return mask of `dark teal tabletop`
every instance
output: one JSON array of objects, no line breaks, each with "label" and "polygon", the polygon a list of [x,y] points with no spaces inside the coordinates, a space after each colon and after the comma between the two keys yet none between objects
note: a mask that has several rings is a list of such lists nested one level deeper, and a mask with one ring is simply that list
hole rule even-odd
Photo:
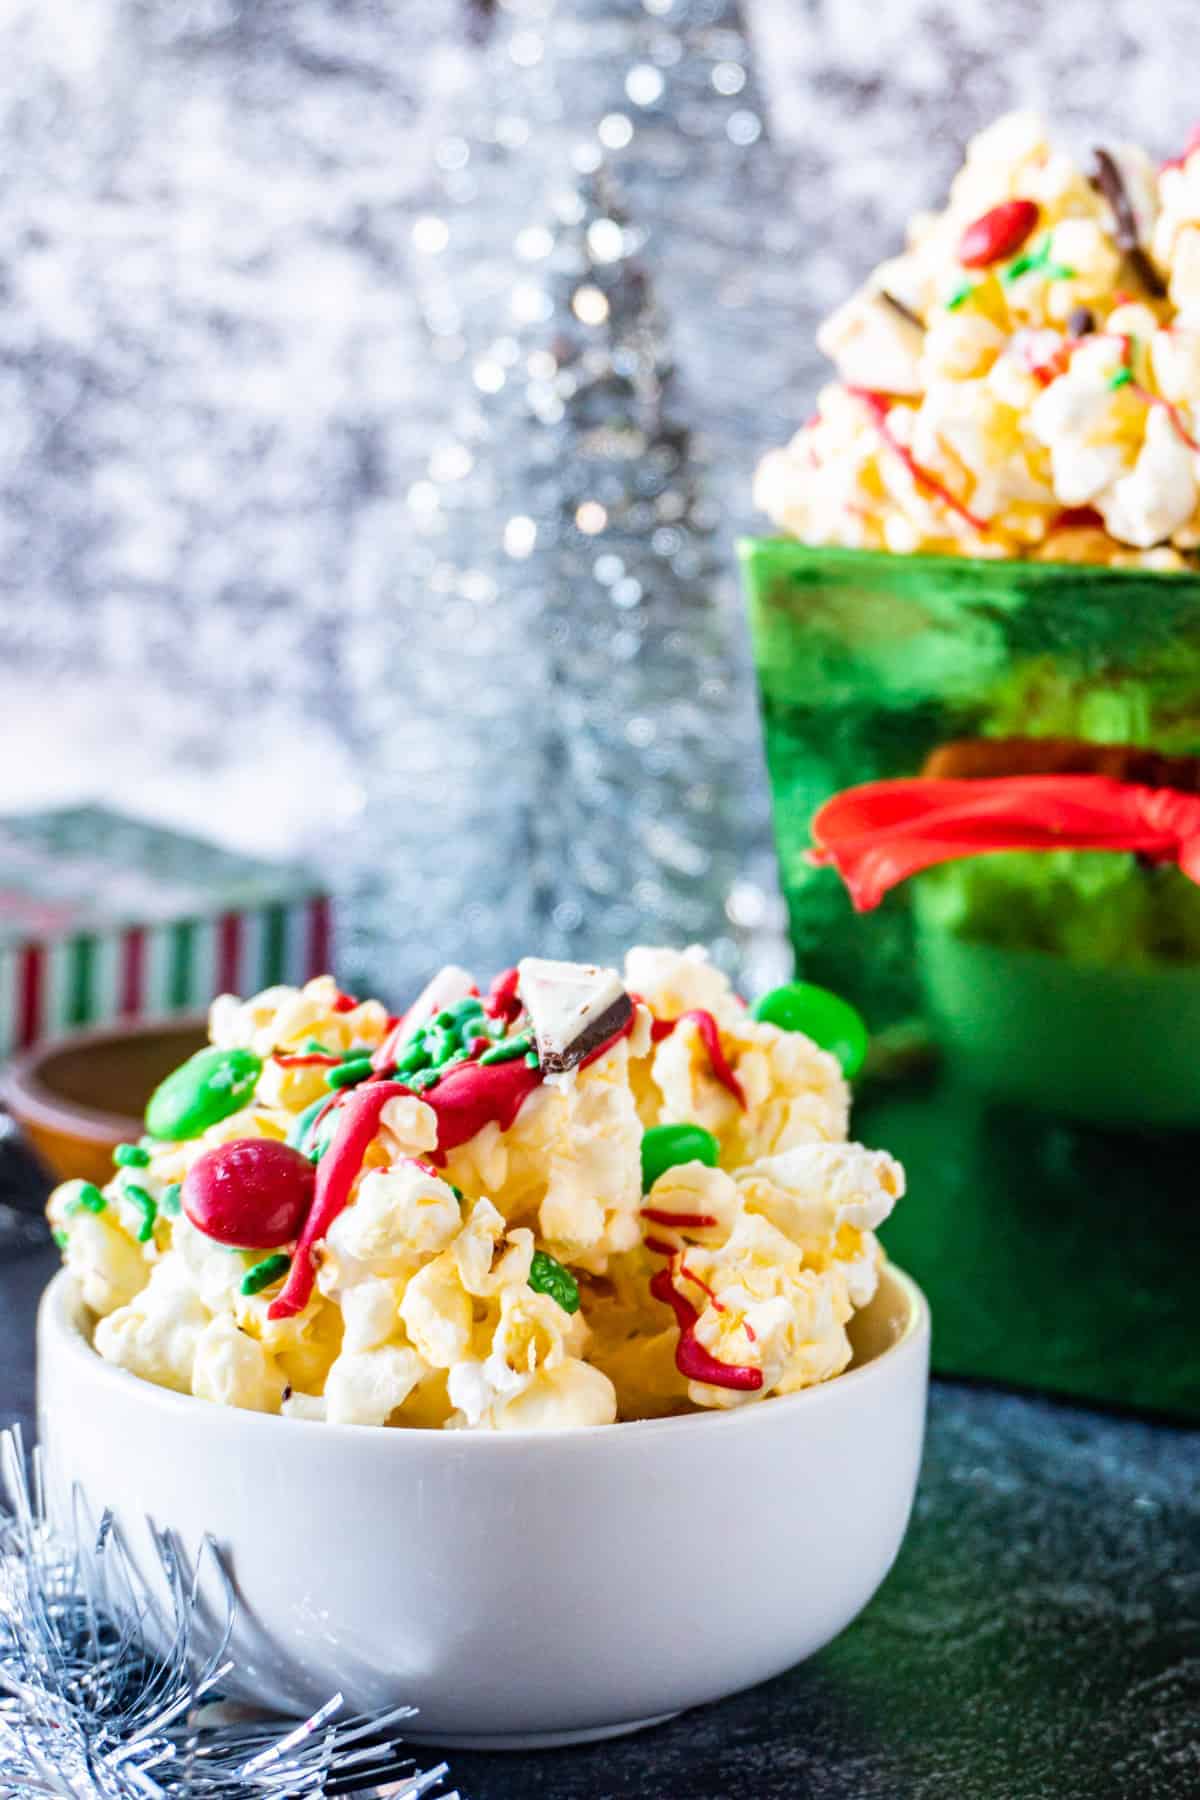
[{"label": "dark teal tabletop", "polygon": [[[894,1571],[860,1621],[817,1657],[768,1684],[644,1734],[592,1747],[532,1755],[447,1752],[457,1784],[468,1800],[1109,1800],[1192,1800],[1200,1791],[1200,1432],[991,1390],[937,1383],[933,1387],[924,1470],[911,1529]],[[33,1422],[33,1317],[38,1293],[57,1262],[52,1249],[5,1243],[0,1230],[0,1421]]]}]

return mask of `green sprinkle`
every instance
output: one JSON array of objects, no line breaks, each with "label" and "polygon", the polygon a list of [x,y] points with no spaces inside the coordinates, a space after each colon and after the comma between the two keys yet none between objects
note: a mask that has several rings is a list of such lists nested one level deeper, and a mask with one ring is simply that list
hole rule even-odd
[{"label": "green sprinkle", "polygon": [[1007,284],[1014,282],[1027,273],[1038,272],[1050,280],[1075,279],[1076,272],[1067,266],[1054,263],[1050,258],[1052,234],[1047,234],[1033,252],[1022,253],[1002,273],[1001,279]]},{"label": "green sprinkle", "polygon": [[164,1189],[160,1204],[160,1210],[166,1217],[174,1217],[179,1216],[181,1209],[181,1185],[178,1181],[170,1184]]},{"label": "green sprinkle", "polygon": [[405,1076],[403,1083],[415,1092],[421,1092],[435,1084],[439,1077],[441,1071],[427,1068]]},{"label": "green sprinkle", "polygon": [[477,996],[469,996],[458,1002],[448,1010],[452,1017],[460,1021],[471,1018],[477,1017],[483,1013],[483,1003]]},{"label": "green sprinkle", "polygon": [[435,1068],[441,1068],[460,1047],[456,1032],[438,1028],[429,1034],[426,1045],[431,1064]]},{"label": "green sprinkle", "polygon": [[496,1044],[480,1056],[479,1060],[482,1065],[488,1065],[510,1061],[524,1056],[532,1047],[532,1039],[529,1033],[525,1032]]},{"label": "green sprinkle", "polygon": [[327,1083],[330,1088],[339,1089],[352,1086],[363,1080],[373,1072],[371,1056],[359,1054],[327,1072]]},{"label": "green sprinkle", "polygon": [[456,1014],[452,1011],[448,1009],[444,1009],[435,1016],[433,1023],[437,1026],[443,1028],[453,1026],[456,1022]]},{"label": "green sprinkle", "polygon": [[546,1294],[556,1301],[565,1312],[572,1314],[578,1311],[580,1303],[579,1289],[576,1281],[567,1268],[545,1252],[538,1251],[533,1255],[528,1282],[529,1287],[537,1292]]},{"label": "green sprinkle", "polygon": [[1111,390],[1116,390],[1132,382],[1133,378],[1132,371],[1128,368],[1121,368],[1110,378],[1108,385]]},{"label": "green sprinkle", "polygon": [[947,310],[954,311],[960,308],[974,292],[976,284],[968,281],[957,288],[946,303]]},{"label": "green sprinkle", "polygon": [[75,1196],[67,1204],[66,1211],[69,1216],[77,1215],[82,1210],[98,1215],[105,1211],[108,1203],[99,1189],[92,1183],[82,1182]]},{"label": "green sprinkle", "polygon": [[139,1145],[128,1143],[120,1143],[115,1148],[113,1154],[114,1163],[120,1167],[147,1167],[151,1159],[149,1153]]},{"label": "green sprinkle", "polygon": [[68,1234],[60,1228],[55,1228],[52,1233],[53,1239],[56,1245],[61,1249],[66,1249],[69,1243]]},{"label": "green sprinkle", "polygon": [[141,1222],[137,1234],[137,1242],[142,1243],[150,1241],[157,1215],[157,1204],[151,1195],[143,1188],[134,1184],[127,1184],[123,1191],[126,1198],[135,1205],[141,1214]]},{"label": "green sprinkle", "polygon": [[1037,259],[1029,254],[1023,254],[1010,263],[1002,273],[1001,279],[1007,286],[1038,267]]},{"label": "green sprinkle", "polygon": [[425,1046],[423,1036],[417,1040],[414,1040],[397,1062],[396,1067],[398,1073],[404,1074],[427,1066],[429,1061]]},{"label": "green sprinkle", "polygon": [[290,1268],[291,1258],[283,1253],[277,1253],[264,1259],[250,1268],[244,1277],[240,1289],[243,1296],[251,1297],[259,1293],[282,1278]]},{"label": "green sprinkle", "polygon": [[310,1038],[304,1045],[304,1052],[307,1054],[316,1054],[329,1055],[334,1054],[326,1045],[315,1039]]},{"label": "green sprinkle", "polygon": [[450,1182],[451,1191],[460,1205],[464,1200],[465,1196],[463,1190]]},{"label": "green sprinkle", "polygon": [[532,1069],[536,1069],[540,1066],[538,1054],[536,1049],[528,1051],[524,1060],[526,1066]]}]

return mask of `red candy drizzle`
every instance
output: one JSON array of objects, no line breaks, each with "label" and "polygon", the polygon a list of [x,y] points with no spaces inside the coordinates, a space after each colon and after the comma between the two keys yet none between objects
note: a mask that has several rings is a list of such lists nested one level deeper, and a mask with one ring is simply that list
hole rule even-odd
[{"label": "red candy drizzle", "polygon": [[518,993],[519,971],[514,966],[498,975],[491,985],[484,1007],[488,1015],[493,1018],[502,1018],[507,1025],[515,1022],[523,1007]]},{"label": "red candy drizzle", "polygon": [[1014,255],[1021,247],[1036,226],[1039,214],[1037,205],[1029,199],[1017,198],[997,205],[972,222],[965,230],[959,242],[957,259],[962,266],[969,268],[983,268]]},{"label": "red candy drizzle", "polygon": [[1160,173],[1164,173],[1170,170],[1182,168],[1200,146],[1200,124],[1192,128],[1185,142],[1183,150],[1180,154],[1164,162],[1161,166]]},{"label": "red candy drizzle", "polygon": [[762,1370],[748,1366],[726,1364],[713,1357],[697,1340],[694,1330],[700,1315],[689,1301],[675,1290],[670,1269],[663,1269],[651,1279],[650,1290],[654,1298],[669,1305],[674,1313],[680,1335],[675,1358],[678,1371],[687,1379],[735,1391],[758,1391],[763,1385]]},{"label": "red candy drizzle", "polygon": [[677,1018],[669,1020],[654,1019],[651,1028],[652,1042],[658,1042],[666,1038],[685,1020],[694,1024],[707,1052],[714,1076],[733,1096],[744,1110],[747,1104],[744,1090],[729,1064],[721,1045],[718,1026],[711,1012],[703,1009],[693,1009]]},{"label": "red candy drizzle", "polygon": [[410,1095],[410,1090],[394,1083],[378,1082],[353,1090],[340,1110],[342,1115],[336,1134],[318,1166],[314,1197],[285,1286],[267,1310],[270,1320],[292,1317],[303,1310],[311,1295],[315,1274],[312,1251],[345,1207],[367,1151],[378,1130],[381,1112],[391,1099]]},{"label": "red candy drizzle", "polygon": [[443,1162],[447,1152],[464,1144],[488,1123],[496,1122],[502,1131],[509,1130],[526,1098],[542,1083],[541,1070],[528,1068],[522,1059],[496,1064],[463,1063],[451,1068],[435,1085],[419,1096],[438,1116],[438,1143],[436,1152],[430,1152],[431,1160]]},{"label": "red candy drizzle", "polygon": [[986,534],[989,528],[988,522],[975,515],[941,482],[931,473],[919,464],[908,449],[895,436],[887,422],[892,403],[888,397],[873,390],[852,386],[846,390],[862,401],[870,413],[874,426],[883,440],[904,465],[916,484],[939,499],[950,509],[981,534]]},{"label": "red candy drizzle", "polygon": [[[543,1082],[541,1069],[528,1067],[523,1059],[486,1065],[471,1060],[449,1067],[432,1086],[419,1094],[390,1075],[397,1045],[407,1036],[405,1016],[395,1021],[372,1060],[374,1073],[355,1089],[332,1095],[309,1129],[311,1139],[332,1107],[340,1111],[339,1128],[317,1167],[315,1193],[286,1284],[268,1311],[272,1320],[297,1315],[311,1299],[315,1276],[313,1250],[347,1204],[369,1147],[378,1132],[383,1109],[393,1097],[416,1097],[432,1109],[437,1119],[437,1145],[420,1167],[444,1166],[447,1153],[469,1141],[490,1122],[507,1132],[528,1096]],[[518,974],[514,968],[497,977],[485,1006],[491,1015],[512,1023],[522,1010],[517,990]],[[584,1060],[581,1067],[597,1059],[633,1029],[635,1014]],[[278,1061],[293,1065],[341,1061],[315,1055]],[[472,1043],[472,1052],[490,1047],[491,1039],[481,1037]]]},{"label": "red candy drizzle", "polygon": [[674,1213],[669,1210],[643,1206],[640,1210],[640,1216],[656,1224],[684,1230],[689,1229],[695,1230],[715,1227],[719,1222],[714,1216],[696,1213]]},{"label": "red candy drizzle", "polygon": [[401,1083],[374,1078],[351,1091],[339,1107],[341,1117],[337,1132],[318,1166],[315,1195],[286,1284],[268,1312],[272,1320],[300,1313],[311,1296],[315,1274],[312,1251],[347,1204],[367,1151],[379,1129],[382,1111],[392,1098],[418,1097],[438,1115],[438,1145],[428,1161],[443,1165],[446,1153],[468,1141],[487,1123],[496,1122],[503,1131],[509,1129],[526,1098],[541,1082],[540,1072],[516,1061],[492,1065],[462,1064],[452,1069],[432,1088],[417,1096]]}]

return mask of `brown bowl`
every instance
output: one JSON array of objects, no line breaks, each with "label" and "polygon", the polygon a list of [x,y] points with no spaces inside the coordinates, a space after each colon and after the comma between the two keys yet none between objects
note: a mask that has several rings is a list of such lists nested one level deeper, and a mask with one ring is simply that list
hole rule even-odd
[{"label": "brown bowl", "polygon": [[112,1175],[112,1151],[119,1142],[136,1141],[144,1132],[143,1115],[148,1098],[164,1077],[207,1041],[204,1014],[119,1024],[49,1041],[18,1057],[0,1076],[0,1100],[57,1179],[81,1178],[103,1185]]}]

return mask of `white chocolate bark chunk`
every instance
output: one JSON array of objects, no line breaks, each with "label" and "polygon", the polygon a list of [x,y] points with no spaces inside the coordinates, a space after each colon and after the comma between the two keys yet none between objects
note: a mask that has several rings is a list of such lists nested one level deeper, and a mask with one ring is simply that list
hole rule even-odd
[{"label": "white chocolate bark chunk", "polygon": [[537,958],[524,958],[518,966],[518,992],[533,1029],[541,1068],[552,1073],[576,1067],[586,1054],[622,1026],[630,1015],[632,1005],[616,969]]}]

